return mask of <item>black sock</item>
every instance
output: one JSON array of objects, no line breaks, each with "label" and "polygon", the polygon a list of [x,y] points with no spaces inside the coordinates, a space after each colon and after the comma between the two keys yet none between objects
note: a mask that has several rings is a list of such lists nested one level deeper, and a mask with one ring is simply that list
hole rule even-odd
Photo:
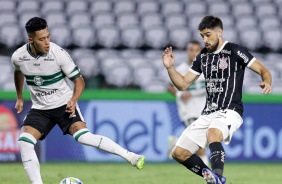
[{"label": "black sock", "polygon": [[209,167],[205,165],[205,164],[199,156],[195,154],[192,155],[192,156],[183,162],[181,164],[185,166],[188,169],[200,176],[203,177],[202,174],[202,170],[205,168],[209,168]]},{"label": "black sock", "polygon": [[223,147],[221,143],[219,142],[214,142],[209,145],[210,150],[210,154],[211,166],[214,173],[221,179],[223,174],[224,165],[225,157],[225,152]]}]

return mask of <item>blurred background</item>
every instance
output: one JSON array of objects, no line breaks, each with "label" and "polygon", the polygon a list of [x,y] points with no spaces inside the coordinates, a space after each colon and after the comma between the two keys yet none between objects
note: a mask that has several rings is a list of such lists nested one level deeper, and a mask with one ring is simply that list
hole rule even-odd
[{"label": "blurred background", "polygon": [[[47,20],[51,36],[51,41],[64,48],[79,67],[86,83],[86,89],[79,104],[90,131],[107,136],[127,149],[147,156],[147,160],[153,162],[168,162],[167,156],[168,136],[172,134],[179,136],[184,128],[178,117],[174,96],[170,95],[167,91],[169,80],[167,72],[161,60],[163,50],[168,46],[173,46],[177,64],[188,60],[185,49],[187,44],[190,40],[197,40],[203,45],[197,27],[204,15],[216,15],[222,19],[224,28],[223,33],[224,39],[247,47],[254,56],[270,70],[273,78],[273,94],[268,96],[260,95],[261,89],[257,86],[261,81],[259,76],[247,68],[243,86],[245,110],[244,115],[244,123],[241,128],[234,136],[231,145],[225,147],[227,160],[236,161],[281,161],[282,155],[282,130],[281,125],[282,99],[282,34],[281,30],[282,12],[282,0],[43,0],[0,0],[0,136],[0,162],[20,161],[19,150],[17,143],[22,122],[31,105],[27,84],[24,85],[24,96],[25,100],[24,111],[18,115],[14,109],[16,96],[13,78],[13,68],[10,59],[13,52],[28,41],[24,25],[31,17],[40,16]],[[46,140],[39,143],[37,149],[41,162],[58,160],[63,161],[73,160],[84,161],[123,161],[116,156],[104,153],[94,148],[83,146],[75,142],[71,136],[63,136],[60,130],[56,127],[49,135]]]}]

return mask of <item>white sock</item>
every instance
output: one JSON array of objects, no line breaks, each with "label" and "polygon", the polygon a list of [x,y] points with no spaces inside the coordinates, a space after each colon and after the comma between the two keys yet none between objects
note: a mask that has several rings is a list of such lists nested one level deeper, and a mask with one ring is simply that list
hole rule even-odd
[{"label": "white sock", "polygon": [[24,132],[23,133],[22,132],[18,141],[18,144],[20,148],[21,156],[24,167],[25,170],[32,184],[43,184],[41,177],[40,171],[40,167],[38,159],[34,149],[34,145],[38,142],[37,141],[31,134]]},{"label": "white sock", "polygon": [[101,135],[97,135],[90,133],[88,129],[84,128],[85,129],[81,129],[74,134],[73,137],[80,143],[86,145],[95,147],[103,151],[121,156],[121,157],[126,159],[128,161],[132,160],[131,159],[131,155],[129,151],[123,148],[119,145],[110,139],[106,137]]},{"label": "white sock", "polygon": [[206,154],[205,155],[199,156],[208,167],[209,165],[209,159]]}]

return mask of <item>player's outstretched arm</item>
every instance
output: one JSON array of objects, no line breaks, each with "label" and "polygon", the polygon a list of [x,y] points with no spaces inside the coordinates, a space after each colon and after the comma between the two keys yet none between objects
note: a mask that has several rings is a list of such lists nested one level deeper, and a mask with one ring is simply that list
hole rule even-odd
[{"label": "player's outstretched arm", "polygon": [[168,47],[170,48],[166,48],[164,52],[162,58],[164,66],[166,67],[170,78],[172,82],[178,90],[182,91],[188,88],[188,87],[199,77],[191,72],[186,72],[188,73],[184,76],[183,76],[176,71],[174,67],[175,59],[174,55],[172,52],[172,47]]},{"label": "player's outstretched arm", "polygon": [[74,89],[74,93],[72,99],[68,101],[67,106],[66,112],[71,113],[70,116],[73,116],[75,113],[76,104],[78,100],[82,94],[82,93],[84,89],[85,85],[84,81],[82,77],[79,77],[73,80],[75,86]]},{"label": "player's outstretched arm", "polygon": [[264,94],[270,93],[269,94],[273,91],[272,90],[271,84],[272,80],[271,75],[268,69],[263,66],[258,60],[255,60],[250,67],[250,69],[257,73],[261,76],[263,82],[258,85],[263,89],[261,93]]},{"label": "player's outstretched arm", "polygon": [[15,107],[15,108],[17,111],[17,113],[21,113],[23,109],[23,98],[22,93],[24,80],[24,76],[20,71],[14,70],[14,81],[16,89],[17,97],[17,101]]}]

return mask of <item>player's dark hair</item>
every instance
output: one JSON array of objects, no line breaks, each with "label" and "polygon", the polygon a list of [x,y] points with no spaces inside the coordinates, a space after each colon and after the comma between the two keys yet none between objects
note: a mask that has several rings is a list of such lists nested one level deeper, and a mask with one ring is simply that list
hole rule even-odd
[{"label": "player's dark hair", "polygon": [[36,30],[37,31],[42,30],[46,28],[47,27],[48,27],[46,20],[42,18],[38,17],[34,17],[30,19],[29,19],[25,26],[25,28],[28,34],[34,34]]},{"label": "player's dark hair", "polygon": [[191,44],[196,44],[200,46],[201,45],[200,42],[199,42],[196,40],[191,40],[187,43],[186,47],[187,49],[190,45]]},{"label": "player's dark hair", "polygon": [[200,42],[196,40],[192,40],[187,43],[189,44],[196,44],[200,45]]},{"label": "player's dark hair", "polygon": [[212,30],[218,27],[219,29],[220,27],[223,31],[223,24],[220,18],[219,18],[215,16],[205,16],[200,23],[198,27],[198,30],[203,31],[201,30],[208,29],[212,29]]}]

